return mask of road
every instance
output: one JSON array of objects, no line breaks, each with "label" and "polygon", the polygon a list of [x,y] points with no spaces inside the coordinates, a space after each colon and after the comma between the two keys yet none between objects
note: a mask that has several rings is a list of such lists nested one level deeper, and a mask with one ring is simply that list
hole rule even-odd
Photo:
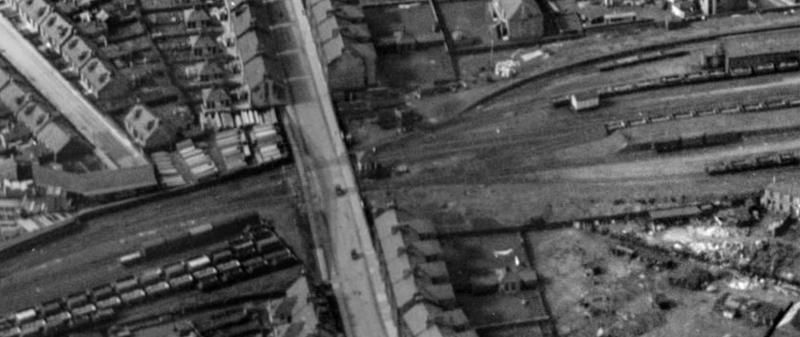
[{"label": "road", "polygon": [[4,52],[3,56],[52,104],[56,107],[77,130],[96,147],[98,156],[111,169],[122,167],[132,167],[149,164],[147,160],[139,149],[135,146],[121,129],[104,115],[90,102],[48,62],[30,42],[25,39],[22,35],[6,17],[0,15],[0,38]]},{"label": "road", "polygon": [[[299,74],[290,79],[293,83],[294,104],[288,108],[287,118],[303,144],[301,153],[294,154],[299,167],[303,167],[307,178],[306,191],[307,200],[316,211],[310,215],[312,231],[328,231],[323,235],[314,235],[319,238],[330,237],[330,242],[324,243],[318,242],[317,246],[326,248],[326,264],[331,267],[329,271],[321,271],[329,274],[340,309],[347,336],[356,337],[397,337],[397,329],[391,317],[391,310],[378,259],[369,232],[357,185],[334,113],[325,75],[308,18],[297,13],[305,13],[301,1],[286,1],[291,4],[295,19],[293,23],[297,42],[296,56],[300,59],[299,69],[288,70],[289,73]],[[338,185],[347,192],[340,197],[333,189]],[[357,253],[357,258],[353,258],[353,252]]]}]

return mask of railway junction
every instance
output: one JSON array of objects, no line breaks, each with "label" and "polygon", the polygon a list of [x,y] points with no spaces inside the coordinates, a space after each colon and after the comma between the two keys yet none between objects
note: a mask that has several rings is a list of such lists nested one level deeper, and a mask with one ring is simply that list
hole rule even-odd
[{"label": "railway junction", "polygon": [[3,217],[0,226],[0,337],[95,336],[400,336],[404,337],[599,336],[796,336],[800,330],[800,264],[798,191],[800,55],[800,23],[793,5],[773,2],[499,0],[439,1],[121,1],[10,0],[0,8],[7,49],[0,56],[0,167]]}]

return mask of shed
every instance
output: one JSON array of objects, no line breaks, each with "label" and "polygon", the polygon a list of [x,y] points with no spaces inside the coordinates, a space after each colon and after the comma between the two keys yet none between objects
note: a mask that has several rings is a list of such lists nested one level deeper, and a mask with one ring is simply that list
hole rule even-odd
[{"label": "shed", "polygon": [[587,91],[570,95],[570,101],[571,107],[575,112],[589,110],[598,107],[600,102],[599,96],[597,92],[591,91]]}]

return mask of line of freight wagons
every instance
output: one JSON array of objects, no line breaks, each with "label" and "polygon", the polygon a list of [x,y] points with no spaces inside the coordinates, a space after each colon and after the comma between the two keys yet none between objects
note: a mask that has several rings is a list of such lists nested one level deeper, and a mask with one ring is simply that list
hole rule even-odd
[{"label": "line of freight wagons", "polygon": [[[604,97],[626,94],[653,89],[657,89],[686,84],[691,84],[722,80],[759,75],[777,72],[792,71],[800,69],[800,64],[797,60],[790,62],[782,62],[776,65],[771,63],[760,65],[750,68],[739,68],[726,72],[722,70],[704,71],[689,73],[669,75],[640,81],[632,83],[626,83],[602,87],[596,90],[597,96]],[[552,105],[556,107],[568,105],[573,94],[564,95],[551,98]]]},{"label": "line of freight wagons", "polygon": [[97,287],[62,298],[45,302],[36,307],[18,311],[0,322],[0,337],[52,336],[69,329],[81,328],[113,317],[119,308],[194,287],[202,291],[212,291],[225,284],[238,281],[248,277],[275,271],[290,266],[296,262],[296,258],[280,239],[270,230],[259,228],[237,239],[229,241],[228,247],[211,253],[146,271],[137,276],[130,276],[106,285]]}]

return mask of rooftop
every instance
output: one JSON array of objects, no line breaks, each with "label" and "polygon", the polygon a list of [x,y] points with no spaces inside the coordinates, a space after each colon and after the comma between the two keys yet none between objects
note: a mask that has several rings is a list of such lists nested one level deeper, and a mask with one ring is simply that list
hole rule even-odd
[{"label": "rooftop", "polygon": [[800,51],[800,33],[796,30],[783,30],[771,32],[733,36],[724,39],[724,47],[727,57],[738,57],[763,54],[787,52],[796,52]]},{"label": "rooftop", "polygon": [[84,173],[76,173],[61,171],[37,165],[33,165],[32,170],[34,182],[38,185],[43,186],[53,186],[60,187],[69,192],[87,196],[95,196],[122,191],[157,186],[157,182],[154,169],[150,164],[146,165],[127,168],[121,168],[117,170],[111,170],[95,171]]}]

